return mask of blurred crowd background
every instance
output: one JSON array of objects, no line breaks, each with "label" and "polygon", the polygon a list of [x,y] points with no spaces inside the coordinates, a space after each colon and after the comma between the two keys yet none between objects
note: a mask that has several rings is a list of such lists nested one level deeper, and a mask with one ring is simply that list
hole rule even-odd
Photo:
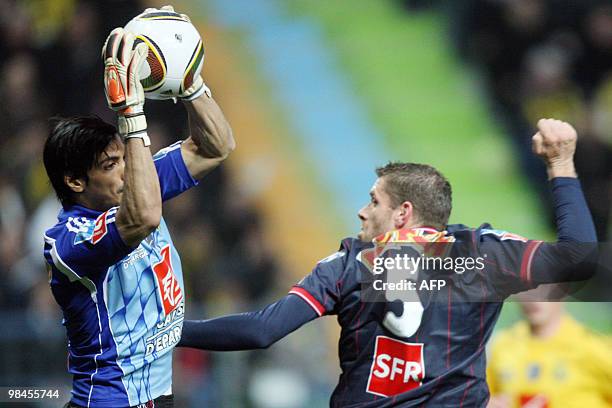
[{"label": "blurred crowd background", "polygon": [[[58,308],[50,295],[42,254],[42,232],[54,223],[59,208],[46,177],[42,161],[42,148],[48,131],[47,118],[56,115],[94,114],[114,122],[113,113],[107,109],[103,93],[100,49],[108,32],[148,7],[152,2],[129,0],[86,1],[68,0],[0,0],[0,123],[0,323],[0,385],[42,385],[69,388],[70,379],[66,372],[65,335]],[[579,0],[485,0],[443,1],[388,1],[397,13],[439,12],[457,56],[476,68],[491,115],[511,141],[525,178],[530,181],[533,197],[546,210],[548,199],[543,168],[531,155],[527,135],[539,117],[555,117],[574,123],[581,137],[576,163],[601,241],[609,238],[612,190],[612,1]],[[257,308],[283,294],[294,277],[279,260],[278,250],[266,235],[268,221],[249,189],[229,167],[223,166],[209,175],[199,188],[166,204],[163,213],[182,258],[188,296],[188,317],[206,317]],[[299,339],[272,352],[213,354],[182,350],[175,355],[175,391],[182,406],[324,406],[335,379],[327,370],[329,363],[319,363],[315,358],[325,358],[319,348],[334,347],[333,340],[321,345],[316,331],[307,332]],[[186,136],[186,113],[179,103],[147,101],[146,107],[151,137],[156,150]],[[271,383],[286,391],[292,402],[265,403]],[[249,135],[237,134],[238,150]],[[301,266],[301,274],[308,273],[310,266]],[[293,366],[301,375],[283,369]],[[323,365],[327,374],[319,374]]]},{"label": "blurred crowd background", "polygon": [[576,157],[577,168],[596,225],[599,240],[604,241],[609,236],[612,193],[612,2],[599,0],[570,1],[562,0],[528,0],[494,1],[469,0],[455,3],[451,12],[455,43],[461,56],[478,67],[485,82],[492,111],[515,143],[523,169],[544,202],[549,201],[539,160],[531,153],[529,140],[524,136],[538,119],[544,117],[562,118],[575,126],[580,136]]}]

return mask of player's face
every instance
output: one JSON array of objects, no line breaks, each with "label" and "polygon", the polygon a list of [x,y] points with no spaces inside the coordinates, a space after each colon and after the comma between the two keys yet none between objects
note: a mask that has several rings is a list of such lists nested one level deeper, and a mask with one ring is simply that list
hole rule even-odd
[{"label": "player's face", "polygon": [[542,326],[562,313],[563,309],[563,304],[560,302],[522,302],[521,307],[525,317],[532,326]]},{"label": "player's face", "polygon": [[358,216],[360,218],[362,225],[361,231],[358,233],[358,237],[361,241],[368,242],[377,236],[395,228],[394,219],[395,214],[399,207],[393,207],[391,197],[384,191],[384,178],[378,178],[370,191],[370,202],[359,211]]},{"label": "player's face", "polygon": [[120,139],[116,137],[115,141],[111,142],[102,154],[99,156],[97,161],[92,168],[88,172],[88,180],[85,185],[83,192],[79,196],[79,202],[85,206],[92,209],[103,211],[120,204],[124,182],[124,146]]}]

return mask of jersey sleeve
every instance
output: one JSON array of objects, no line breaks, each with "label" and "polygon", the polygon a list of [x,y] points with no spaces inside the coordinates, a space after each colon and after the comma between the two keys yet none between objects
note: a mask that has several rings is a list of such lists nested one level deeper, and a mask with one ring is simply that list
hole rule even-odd
[{"label": "jersey sleeve", "polygon": [[483,258],[486,268],[485,272],[487,281],[494,291],[504,297],[533,288],[538,285],[533,278],[533,269],[535,253],[541,245],[541,241],[530,240],[509,232],[497,230],[482,229],[480,239],[480,254]]},{"label": "jersey sleeve", "polygon": [[107,270],[109,266],[118,262],[129,254],[134,249],[125,244],[119,234],[115,221],[116,206],[99,215],[95,220],[86,218],[70,219],[54,234],[45,234],[45,255],[49,263],[73,280],[84,278],[94,278],[98,274]]},{"label": "jersey sleeve", "polygon": [[346,263],[346,259],[348,251],[345,249],[340,249],[339,251],[318,262],[310,274],[306,276],[297,284],[292,287],[288,293],[299,297],[303,300],[320,316],[327,314],[334,314],[337,312],[336,308],[341,296],[341,285]]},{"label": "jersey sleeve", "polygon": [[523,239],[494,240],[487,238],[485,233],[485,242],[481,243],[480,253],[485,260],[487,280],[496,292],[504,297],[534,288],[541,284],[581,281],[590,278],[595,271],[597,248],[595,243],[559,242],[552,243]]},{"label": "jersey sleeve", "polygon": [[288,295],[278,301],[258,311],[231,315],[208,320],[198,321],[184,320],[181,339],[177,347],[189,347],[207,350],[224,351],[247,350],[253,349],[266,348],[287,335],[318,316],[310,307],[295,296]]},{"label": "jersey sleeve", "polygon": [[558,240],[556,243],[528,240],[515,234],[485,228],[481,229],[482,246],[485,254],[490,256],[486,261],[493,266],[495,286],[496,292],[507,295],[536,287],[538,284],[585,280],[593,275],[597,254],[597,239],[592,219],[578,180],[574,178],[560,177],[551,180],[551,186]]},{"label": "jersey sleeve", "polygon": [[598,255],[597,238],[593,221],[578,179],[572,178],[555,178],[551,183],[557,229],[558,241],[554,243],[544,243],[540,245],[534,257],[534,263],[533,273],[529,276],[535,283],[549,283],[579,281],[590,278],[595,273]]},{"label": "jersey sleeve", "polygon": [[169,200],[192,187],[198,185],[198,181],[192,177],[187,168],[182,156],[181,149],[182,141],[178,141],[156,153],[153,157],[159,180],[162,198],[163,201]]}]

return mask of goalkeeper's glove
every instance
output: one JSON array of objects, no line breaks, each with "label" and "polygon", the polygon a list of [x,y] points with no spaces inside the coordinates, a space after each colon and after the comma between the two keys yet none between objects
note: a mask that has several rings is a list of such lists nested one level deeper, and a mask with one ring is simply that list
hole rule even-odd
[{"label": "goalkeeper's glove", "polygon": [[141,42],[134,47],[134,35],[120,28],[116,28],[111,32],[102,49],[102,56],[105,65],[104,78],[105,95],[110,108],[118,113],[118,126],[119,134],[125,139],[133,137],[142,138],[146,147],[150,142],[146,132],[147,126],[143,108],[145,100],[143,88],[138,77],[139,70],[147,55],[148,49],[146,44]]},{"label": "goalkeeper's glove", "polygon": [[186,101],[190,101],[194,100],[200,96],[205,93],[209,98],[212,97],[211,91],[206,85],[199,74],[194,80],[192,86],[183,91],[178,97]]}]

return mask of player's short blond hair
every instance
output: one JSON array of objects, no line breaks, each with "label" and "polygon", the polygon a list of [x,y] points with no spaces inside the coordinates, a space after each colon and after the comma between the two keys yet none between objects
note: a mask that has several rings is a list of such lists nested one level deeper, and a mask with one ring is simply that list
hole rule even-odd
[{"label": "player's short blond hair", "polygon": [[406,201],[411,202],[416,216],[423,225],[444,229],[448,222],[452,207],[452,191],[450,183],[439,171],[430,165],[414,163],[390,162],[384,166],[376,169],[377,176],[384,180],[383,190],[391,197],[392,205],[397,206]]}]

